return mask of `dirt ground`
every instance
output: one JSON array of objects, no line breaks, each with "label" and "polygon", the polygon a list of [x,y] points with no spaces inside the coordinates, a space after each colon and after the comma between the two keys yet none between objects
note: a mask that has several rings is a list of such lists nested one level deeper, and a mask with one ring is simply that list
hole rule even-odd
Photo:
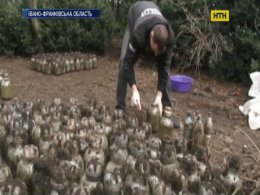
[{"label": "dirt ground", "polygon": [[[213,112],[214,131],[212,137],[212,152],[211,165],[222,167],[226,157],[231,154],[238,154],[241,158],[241,162],[240,177],[249,185],[245,185],[249,188],[255,185],[255,181],[260,181],[260,131],[253,131],[249,129],[247,119],[239,110],[238,106],[244,104],[249,98],[247,95],[248,89],[240,85],[229,82],[219,82],[202,73],[199,78],[193,72],[178,72],[174,67],[171,74],[185,74],[194,77],[194,82],[192,92],[187,94],[176,93],[172,93],[172,101],[174,105],[174,115],[184,120],[185,115],[188,110],[195,111],[199,111],[202,115],[204,121],[209,110]],[[92,98],[102,101],[108,105],[113,109],[115,106],[115,96],[117,77],[118,61],[120,53],[120,49],[121,39],[114,39],[112,44],[107,54],[98,57],[98,68],[90,70],[75,72],[59,76],[46,75],[32,70],[30,68],[29,58],[22,58],[18,57],[12,58],[0,57],[0,68],[9,73],[11,78],[13,89],[13,96],[23,100],[43,98],[47,101],[52,101],[54,97],[60,97],[64,102],[68,101],[70,97],[76,97],[83,103]],[[142,107],[142,111],[135,111],[140,120],[145,120],[146,112],[147,109],[154,99],[157,81],[157,75],[155,69],[143,62],[142,62],[135,68],[137,84],[140,89]],[[129,106],[130,94],[128,94],[127,102]]]}]

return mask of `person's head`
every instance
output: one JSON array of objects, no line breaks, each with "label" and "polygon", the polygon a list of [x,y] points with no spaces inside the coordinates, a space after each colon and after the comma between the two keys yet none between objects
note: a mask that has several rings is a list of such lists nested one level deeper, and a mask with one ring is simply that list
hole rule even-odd
[{"label": "person's head", "polygon": [[152,50],[155,55],[157,55],[161,53],[166,49],[168,37],[168,31],[166,27],[167,26],[161,25],[155,25],[152,29],[150,33],[150,45]]}]

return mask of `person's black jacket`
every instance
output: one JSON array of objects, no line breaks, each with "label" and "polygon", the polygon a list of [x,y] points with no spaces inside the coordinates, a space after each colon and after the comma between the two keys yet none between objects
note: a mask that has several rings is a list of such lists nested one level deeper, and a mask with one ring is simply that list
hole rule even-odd
[{"label": "person's black jacket", "polygon": [[155,3],[147,1],[138,1],[131,6],[129,10],[128,17],[128,26],[130,33],[130,39],[129,44],[127,48],[125,58],[123,62],[127,77],[127,80],[130,86],[136,83],[134,71],[134,65],[140,54],[145,54],[151,52],[149,35],[151,30],[155,25],[160,24],[165,25],[168,30],[168,35],[169,33],[167,48],[164,52],[156,57],[157,66],[158,72],[158,84],[157,89],[163,92],[165,89],[167,81],[169,77],[168,71],[170,67],[172,53],[173,51],[173,38],[174,34],[172,29],[168,21],[164,17],[161,12],[159,8]]}]

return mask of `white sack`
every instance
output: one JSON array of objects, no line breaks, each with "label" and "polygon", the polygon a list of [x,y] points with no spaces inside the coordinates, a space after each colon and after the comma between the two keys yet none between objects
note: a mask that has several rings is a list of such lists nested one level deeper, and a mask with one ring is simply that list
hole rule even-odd
[{"label": "white sack", "polygon": [[251,130],[255,130],[260,129],[260,72],[254,72],[250,74],[250,77],[252,81],[252,84],[248,94],[250,97],[254,97],[253,99],[249,100],[242,106],[240,104],[239,109],[246,117],[248,114],[248,120],[249,126]]},{"label": "white sack", "polygon": [[260,95],[260,72],[254,72],[250,74],[250,79],[251,77],[252,83],[251,88],[249,90],[248,95],[251,97],[259,97]]}]

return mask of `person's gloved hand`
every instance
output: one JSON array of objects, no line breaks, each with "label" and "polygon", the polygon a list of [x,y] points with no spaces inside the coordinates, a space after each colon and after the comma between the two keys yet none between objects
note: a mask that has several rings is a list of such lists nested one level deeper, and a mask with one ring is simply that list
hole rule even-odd
[{"label": "person's gloved hand", "polygon": [[160,95],[157,95],[153,104],[158,105],[158,106],[160,113],[160,117],[162,114],[163,108],[162,104],[161,97]]},{"label": "person's gloved hand", "polygon": [[137,107],[138,110],[141,110],[140,95],[137,89],[133,90],[131,101],[131,106],[133,106]]}]

